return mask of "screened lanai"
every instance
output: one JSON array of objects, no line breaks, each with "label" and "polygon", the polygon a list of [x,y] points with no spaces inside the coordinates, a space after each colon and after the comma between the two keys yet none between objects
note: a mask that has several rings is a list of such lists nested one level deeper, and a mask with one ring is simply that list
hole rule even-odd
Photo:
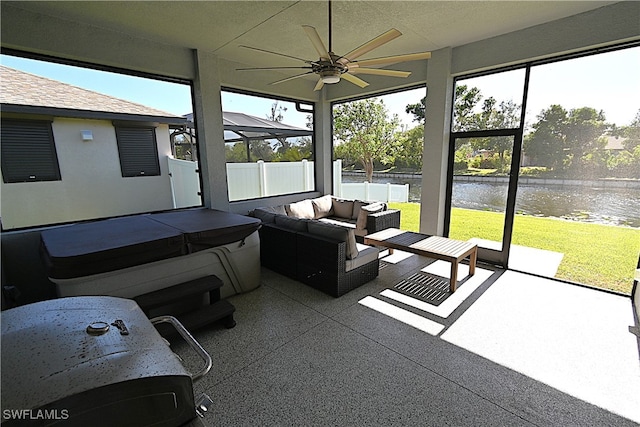
[{"label": "screened lanai", "polygon": [[[334,1],[333,32],[331,38],[326,1],[276,1],[128,2],[2,2],[2,48],[24,56],[42,55],[47,59],[163,79],[184,84],[192,95],[192,110],[198,134],[200,176],[203,206],[243,214],[259,206],[286,204],[332,192],[332,110],[333,104],[413,88],[427,88],[419,232],[443,235],[446,222],[452,103],[457,77],[640,41],[640,3],[631,1],[477,2],[401,1]],[[215,355],[215,375],[198,387],[210,393],[215,402],[208,425],[270,424],[507,425],[638,425],[638,344],[630,326],[636,324],[629,299],[508,271],[502,273],[487,265],[480,267],[490,277],[445,315],[391,303],[381,292],[425,266],[418,259],[386,266],[372,285],[334,301],[264,268],[263,286],[234,300],[239,315],[236,330],[208,330],[198,337]],[[220,93],[230,89],[272,98],[306,102],[314,106],[315,191],[235,201],[230,199],[225,154],[226,129]],[[388,66],[389,70],[412,73],[406,78],[366,75],[364,88],[343,80],[315,89],[319,77],[313,73],[291,80],[298,72],[288,68],[320,57],[302,28],[312,26],[329,49],[340,56],[395,27],[403,35],[361,58],[366,59],[431,51],[431,59]],[[424,324],[440,323],[444,332],[434,336],[360,303],[373,301]],[[191,19],[188,32],[174,21],[187,10]],[[152,177],[127,179],[147,184]],[[593,83],[583,92],[595,94]],[[252,67],[263,71],[237,71]],[[92,144],[76,143],[74,149]]]},{"label": "screened lanai", "polygon": [[[236,112],[223,112],[224,136],[224,144],[244,142],[246,149],[247,161],[250,162],[250,147],[251,141],[258,141],[285,138],[306,137],[311,138],[313,134],[313,129],[306,129],[280,122],[261,118],[252,115]],[[176,154],[175,145],[187,144],[191,147],[195,146],[196,141],[194,128],[193,113],[190,113],[184,116],[187,120],[187,124],[181,127],[173,129],[171,136],[173,153]],[[185,135],[186,137],[180,140],[175,137],[179,135]],[[195,156],[196,150],[190,149],[190,152]],[[190,160],[197,160],[193,156]]]}]

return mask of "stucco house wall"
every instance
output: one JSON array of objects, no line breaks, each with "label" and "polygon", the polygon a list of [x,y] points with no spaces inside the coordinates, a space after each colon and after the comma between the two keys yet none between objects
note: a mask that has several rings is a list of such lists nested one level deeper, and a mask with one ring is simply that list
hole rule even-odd
[{"label": "stucco house wall", "polygon": [[[65,118],[60,117],[53,120],[52,127],[61,176],[61,180],[57,181],[14,183],[0,183],[2,222],[3,228],[8,229],[113,216],[168,209],[172,209],[171,187],[166,158],[171,154],[168,124],[157,124],[156,135],[161,176],[122,177],[115,128],[110,120],[100,120]],[[93,134],[93,141],[82,141],[82,130],[90,130]]]}]

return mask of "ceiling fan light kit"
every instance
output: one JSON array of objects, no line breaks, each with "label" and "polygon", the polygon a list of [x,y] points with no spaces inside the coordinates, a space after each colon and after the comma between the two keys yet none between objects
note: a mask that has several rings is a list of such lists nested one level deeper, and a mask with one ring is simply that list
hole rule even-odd
[{"label": "ceiling fan light kit", "polygon": [[408,77],[412,72],[374,68],[365,68],[372,66],[382,66],[404,62],[429,59],[432,53],[427,52],[407,54],[356,61],[357,58],[385,44],[402,35],[397,29],[391,29],[367,42],[343,56],[336,55],[331,48],[332,33],[331,18],[331,4],[329,0],[329,49],[327,49],[314,27],[303,24],[303,29],[319,56],[318,61],[312,61],[262,49],[246,46],[241,47],[298,60],[305,62],[308,66],[293,67],[240,68],[236,71],[257,70],[300,69],[309,71],[273,82],[270,84],[278,84],[305,76],[314,73],[318,75],[319,79],[314,89],[316,91],[321,90],[324,84],[336,84],[343,78],[351,83],[363,88],[369,84],[353,74],[365,74],[404,78]]},{"label": "ceiling fan light kit", "polygon": [[324,84],[334,84],[339,82],[340,81],[341,71],[338,69],[326,69],[328,70],[323,70],[319,73],[322,80]]}]

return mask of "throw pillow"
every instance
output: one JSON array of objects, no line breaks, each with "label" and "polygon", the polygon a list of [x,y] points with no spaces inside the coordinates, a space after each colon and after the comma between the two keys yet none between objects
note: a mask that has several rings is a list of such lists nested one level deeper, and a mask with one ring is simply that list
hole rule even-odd
[{"label": "throw pillow", "polygon": [[367,216],[370,214],[380,212],[384,210],[384,205],[381,203],[374,203],[361,207],[358,218],[356,224],[356,228],[361,230],[366,228],[367,222]]},{"label": "throw pillow", "polygon": [[313,217],[316,219],[324,218],[333,215],[333,209],[332,198],[329,194],[321,197],[311,200],[313,207],[315,216]]},{"label": "throw pillow", "polygon": [[349,200],[335,199],[335,197],[332,201],[332,205],[334,212],[334,216],[341,218],[350,219],[352,215],[353,209],[353,201]]},{"label": "throw pillow", "polygon": [[357,219],[359,215],[361,207],[369,204],[369,202],[359,201],[361,200],[355,200],[353,206],[353,210],[351,215],[351,219]]},{"label": "throw pillow", "polygon": [[355,259],[359,253],[356,242],[354,230],[338,226],[315,221],[310,221],[308,224],[308,233],[320,236],[325,237],[343,242],[346,242],[346,259]]},{"label": "throw pillow", "polygon": [[280,205],[272,207],[274,213],[277,214],[283,215],[287,215],[285,208],[285,205]]},{"label": "throw pillow", "polygon": [[294,203],[290,204],[285,207],[287,215],[291,217],[309,219],[313,219],[315,215],[313,205],[311,200],[307,199]]}]

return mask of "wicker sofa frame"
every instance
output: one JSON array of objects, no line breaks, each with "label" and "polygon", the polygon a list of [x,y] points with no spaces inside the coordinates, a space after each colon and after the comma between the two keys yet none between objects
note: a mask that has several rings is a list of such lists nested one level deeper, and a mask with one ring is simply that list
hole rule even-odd
[{"label": "wicker sofa frame", "polygon": [[[390,228],[400,228],[400,219],[401,211],[398,210],[389,209],[381,212],[372,213],[367,216],[367,222],[366,229],[368,230],[368,234],[372,234],[378,231]],[[362,236],[357,236],[357,240],[361,243],[363,239]]]},{"label": "wicker sofa frame", "polygon": [[[336,297],[340,296],[376,278],[379,273],[379,259],[372,257],[371,251],[358,261],[346,259],[352,256],[354,242],[350,243],[334,234],[328,235],[310,231],[307,226],[311,222],[328,220],[331,225],[338,228],[344,227],[352,230],[356,241],[362,244],[364,235],[390,228],[400,228],[400,210],[387,209],[386,203],[381,212],[366,211],[366,228],[360,229],[352,214],[348,219],[335,215],[319,216],[315,204],[313,209],[317,219],[307,219],[283,215],[291,220],[282,221],[278,219],[284,212],[294,211],[289,207],[256,208],[251,214],[262,219],[262,226],[260,230],[260,240],[261,264],[265,267]],[[310,204],[326,197],[313,199]],[[363,206],[367,206],[366,202],[358,201]],[[359,216],[364,211],[360,209]]]},{"label": "wicker sofa frame", "polygon": [[376,278],[379,273],[379,260],[376,256],[375,260],[355,269],[346,272],[346,243],[333,241],[322,237],[299,233],[297,237],[299,258],[298,267],[298,276],[300,281],[333,296],[338,297]]},{"label": "wicker sofa frame", "polygon": [[261,262],[263,266],[333,296],[338,297],[376,278],[379,272],[379,261],[378,259],[346,272],[346,243],[301,231],[295,231],[272,224],[267,223],[262,226],[259,232],[261,241]]}]

